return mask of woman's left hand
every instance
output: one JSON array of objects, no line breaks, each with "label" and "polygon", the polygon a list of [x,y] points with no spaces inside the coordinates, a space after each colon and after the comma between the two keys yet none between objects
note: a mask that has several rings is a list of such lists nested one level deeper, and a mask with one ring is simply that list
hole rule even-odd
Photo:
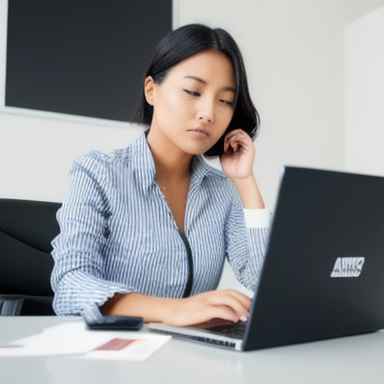
[{"label": "woman's left hand", "polygon": [[247,133],[240,129],[236,129],[227,135],[224,142],[224,152],[221,158],[221,165],[224,172],[232,181],[237,189],[243,203],[244,208],[251,209],[263,209],[265,206],[256,181],[253,171],[253,165],[255,157],[255,148],[252,140]]},{"label": "woman's left hand", "polygon": [[245,179],[253,175],[253,165],[255,157],[255,148],[252,140],[247,133],[240,129],[233,130],[225,137],[224,144],[224,152],[221,158],[221,165],[224,172],[231,180],[239,179]]}]

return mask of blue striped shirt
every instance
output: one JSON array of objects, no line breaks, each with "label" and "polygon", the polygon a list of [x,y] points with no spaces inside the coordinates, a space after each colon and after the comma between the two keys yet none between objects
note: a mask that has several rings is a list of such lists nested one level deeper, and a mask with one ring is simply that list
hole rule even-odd
[{"label": "blue striped shirt", "polygon": [[181,234],[156,180],[155,164],[144,134],[143,135],[127,148],[106,155],[95,151],[81,157],[75,161],[70,171],[65,199],[57,216],[60,226],[60,234],[54,239],[52,256],[55,262],[51,280],[55,294],[54,309],[58,315],[76,315],[92,307],[98,308],[116,293],[138,292],[146,295],[178,298],[184,295],[189,276],[193,276],[190,295],[217,289],[226,256],[238,280],[248,288],[254,290],[262,264],[268,236],[268,228],[247,228],[240,198],[233,184],[224,173],[208,165],[202,156],[195,156],[191,164],[191,178],[185,215],[185,239]]}]

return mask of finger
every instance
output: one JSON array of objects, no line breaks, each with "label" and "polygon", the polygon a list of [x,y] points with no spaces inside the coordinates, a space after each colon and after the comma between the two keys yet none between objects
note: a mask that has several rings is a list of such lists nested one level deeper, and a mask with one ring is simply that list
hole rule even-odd
[{"label": "finger", "polygon": [[238,150],[242,148],[242,144],[240,139],[235,136],[230,137],[232,138],[228,138],[225,148],[225,152],[227,152],[229,151],[234,153],[240,151]]},{"label": "finger", "polygon": [[210,308],[209,315],[209,320],[217,318],[217,319],[221,319],[230,321],[234,323],[238,322],[241,316],[240,316],[230,307],[226,306],[222,305],[224,306],[215,306]]},{"label": "finger", "polygon": [[248,319],[250,307],[251,307],[251,302],[252,302],[250,298],[238,292],[234,291],[229,291],[228,293],[229,297],[233,298],[233,302],[232,300],[230,301],[231,309],[234,310],[240,320],[245,321]]},{"label": "finger", "polygon": [[229,138],[237,134],[246,134],[245,131],[239,128],[237,129],[235,129],[231,131],[227,134],[227,138],[228,136]]},{"label": "finger", "polygon": [[252,302],[252,299],[248,296],[238,291],[232,289],[228,289],[225,291],[229,293],[227,294],[233,295],[237,300],[241,302],[243,306],[249,310]]},{"label": "finger", "polygon": [[241,130],[237,130],[239,131],[232,132],[226,137],[224,149],[226,153],[231,147],[234,153],[241,151],[239,150],[247,149],[249,145],[251,140],[247,134],[243,131]]},{"label": "finger", "polygon": [[212,304],[221,311],[224,311],[228,316],[230,313],[230,319],[236,319],[233,321],[238,321],[240,318],[243,322],[248,318],[250,305],[250,299],[244,295],[243,295],[238,292],[229,290],[219,291],[213,298]]},{"label": "finger", "polygon": [[187,298],[182,300],[186,305],[183,310],[178,311],[178,316],[174,316],[171,321],[174,325],[185,326],[207,322],[214,318],[219,318],[235,322],[239,321],[240,315],[232,307],[228,301],[229,296],[221,291],[211,291]]},{"label": "finger", "polygon": [[248,317],[249,304],[250,300],[248,297],[234,290],[223,290],[221,291],[212,291],[199,294],[198,295],[183,299],[179,303],[181,304],[167,322],[168,324],[182,326],[188,326],[194,324],[203,323],[214,318],[219,318],[234,322],[241,320],[246,321]]},{"label": "finger", "polygon": [[224,151],[226,152],[228,150],[229,144],[231,139],[238,134],[239,134],[245,131],[242,131],[241,129],[238,129],[234,130],[229,133],[226,136],[224,140]]}]

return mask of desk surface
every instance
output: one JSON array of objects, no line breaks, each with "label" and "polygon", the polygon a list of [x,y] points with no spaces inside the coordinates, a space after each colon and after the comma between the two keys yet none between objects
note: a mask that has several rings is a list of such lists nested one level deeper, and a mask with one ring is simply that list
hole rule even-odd
[{"label": "desk surface", "polygon": [[[28,382],[43,384],[85,384],[89,383],[96,384],[142,383],[171,384],[175,383],[190,384],[216,383],[225,384],[260,383],[264,384],[273,383],[315,384],[334,383],[367,383],[372,384],[384,382],[384,332],[268,349],[251,352],[234,352],[190,342],[173,339],[147,360],[139,363],[132,362],[83,360],[72,357],[28,358],[0,358],[0,382],[10,384],[24,384]],[[47,327],[71,320],[54,317],[0,317],[0,344],[36,333]]]}]

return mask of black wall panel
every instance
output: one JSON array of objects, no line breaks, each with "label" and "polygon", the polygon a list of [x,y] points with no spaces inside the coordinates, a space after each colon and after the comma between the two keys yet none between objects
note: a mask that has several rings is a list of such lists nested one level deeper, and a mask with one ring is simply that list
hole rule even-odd
[{"label": "black wall panel", "polygon": [[172,0],[9,0],[5,105],[16,107],[122,121],[130,120],[137,104],[138,95],[141,91],[145,68],[155,47],[161,38],[172,30]]}]

